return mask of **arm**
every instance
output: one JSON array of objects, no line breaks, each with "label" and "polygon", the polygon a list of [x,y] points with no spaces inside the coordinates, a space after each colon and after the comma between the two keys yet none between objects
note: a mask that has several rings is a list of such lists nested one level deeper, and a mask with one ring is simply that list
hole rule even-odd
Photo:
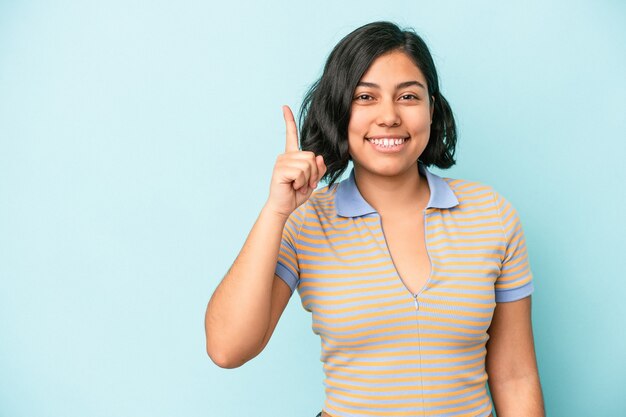
[{"label": "arm", "polygon": [[276,215],[267,209],[263,209],[241,251],[228,272],[213,294],[208,304],[205,317],[206,345],[207,352],[214,363],[223,368],[232,368],[240,366],[260,353],[265,344],[265,336],[270,326],[270,317],[274,317],[273,330],[288,301],[291,291],[287,284],[280,285],[276,280],[283,281],[274,275],[283,227],[286,219]]},{"label": "arm", "polygon": [[270,196],[253,227],[243,247],[232,266],[216,289],[208,304],[205,316],[206,350],[211,359],[220,367],[231,368],[240,366],[260,353],[267,343],[291,295],[291,288],[274,273],[277,262],[284,228],[292,212],[310,197],[320,178],[324,176],[326,169],[322,156],[298,150],[297,129],[291,110],[285,106],[283,110],[287,131],[285,153],[279,156],[275,165],[270,188]]},{"label": "arm", "polygon": [[498,417],[544,417],[545,413],[539,376],[536,362],[531,319],[531,295],[519,300],[511,302],[501,302],[496,305],[491,325],[488,331],[490,338],[487,344],[486,368],[488,375],[489,386]]}]

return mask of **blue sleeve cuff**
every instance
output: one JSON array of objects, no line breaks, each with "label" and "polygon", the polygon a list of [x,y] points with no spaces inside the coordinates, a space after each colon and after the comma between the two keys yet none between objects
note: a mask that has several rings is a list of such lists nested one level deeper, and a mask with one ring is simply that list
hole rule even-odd
[{"label": "blue sleeve cuff", "polygon": [[498,302],[510,302],[518,300],[526,297],[532,294],[534,290],[534,286],[532,281],[530,281],[521,287],[512,289],[502,290],[495,290],[495,300],[498,304]]},{"label": "blue sleeve cuff", "polygon": [[293,274],[291,270],[284,266],[282,263],[278,262],[276,266],[275,272],[291,289],[292,295],[295,290],[297,286],[298,277]]}]

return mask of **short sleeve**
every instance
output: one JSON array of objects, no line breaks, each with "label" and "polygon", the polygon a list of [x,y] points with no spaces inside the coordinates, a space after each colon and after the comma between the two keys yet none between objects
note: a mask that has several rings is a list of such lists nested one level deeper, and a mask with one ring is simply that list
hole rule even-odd
[{"label": "short sleeve", "polygon": [[525,239],[520,220],[517,212],[510,202],[494,191],[494,197],[498,210],[506,245],[504,256],[502,262],[500,274],[495,283],[495,302],[509,302],[518,300],[531,295],[534,290],[533,277],[528,258]]},{"label": "short sleeve", "polygon": [[306,203],[291,213],[285,225],[283,230],[275,272],[291,289],[292,295],[295,290],[299,281],[299,268],[297,254],[297,240],[303,223]]}]

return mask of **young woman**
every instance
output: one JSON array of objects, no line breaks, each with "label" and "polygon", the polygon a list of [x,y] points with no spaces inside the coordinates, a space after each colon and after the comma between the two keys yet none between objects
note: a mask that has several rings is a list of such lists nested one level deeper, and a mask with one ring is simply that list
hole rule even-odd
[{"label": "young woman", "polygon": [[[329,57],[322,75],[309,92],[301,108],[300,151],[296,124],[289,108],[283,108],[287,131],[285,154],[278,156],[272,177],[269,197],[237,258],[211,298],[206,313],[207,353],[219,367],[236,368],[263,351],[291,295],[297,288],[304,308],[312,314],[314,332],[321,337],[327,399],[321,416],[489,416],[492,412],[487,381],[499,416],[544,416],[543,403],[535,356],[531,320],[532,277],[519,218],[510,203],[488,186],[475,182],[439,177],[426,168],[432,165],[445,169],[453,165],[456,135],[453,113],[440,91],[435,66],[425,42],[412,31],[403,31],[390,22],[377,22],[360,27],[340,41]],[[350,161],[354,164],[347,180],[336,183]],[[326,180],[328,186],[314,192],[320,180]]]}]

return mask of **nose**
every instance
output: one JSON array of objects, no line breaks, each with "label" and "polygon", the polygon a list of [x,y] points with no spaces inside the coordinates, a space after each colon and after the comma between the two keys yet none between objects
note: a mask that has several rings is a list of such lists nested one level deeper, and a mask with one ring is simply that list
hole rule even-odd
[{"label": "nose", "polygon": [[401,124],[401,120],[400,115],[397,109],[393,100],[383,100],[379,106],[379,113],[377,117],[377,124],[380,126],[390,127],[397,126]]}]

